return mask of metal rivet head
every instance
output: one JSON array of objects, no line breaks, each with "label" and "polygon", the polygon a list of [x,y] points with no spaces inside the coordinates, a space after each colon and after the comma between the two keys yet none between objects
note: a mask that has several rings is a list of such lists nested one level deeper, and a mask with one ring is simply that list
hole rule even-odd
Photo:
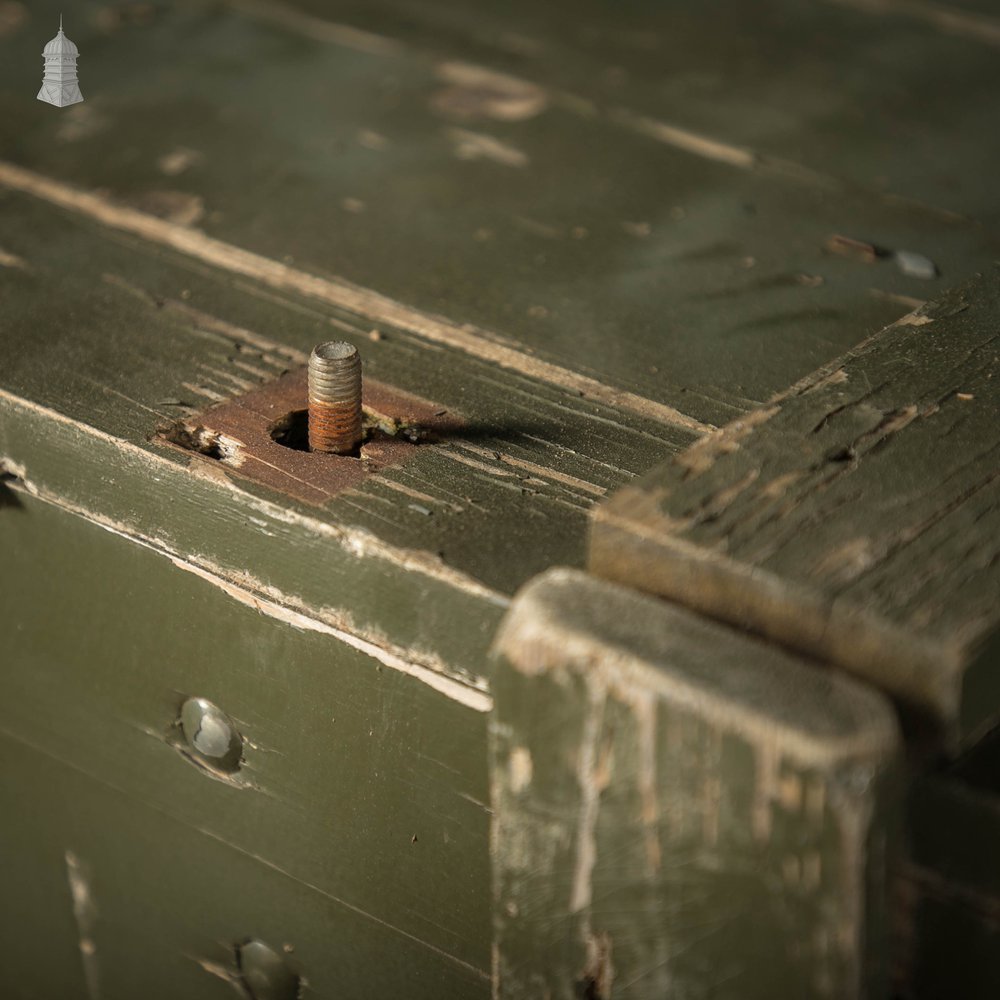
[{"label": "metal rivet head", "polygon": [[236,953],[237,963],[244,986],[252,1000],[298,1000],[300,993],[300,978],[289,966],[284,956],[258,939],[250,939],[237,946]]},{"label": "metal rivet head", "polygon": [[239,769],[244,742],[232,720],[213,703],[204,698],[191,697],[182,704],[180,715],[180,724],[187,747],[195,757],[212,768],[230,773]]}]

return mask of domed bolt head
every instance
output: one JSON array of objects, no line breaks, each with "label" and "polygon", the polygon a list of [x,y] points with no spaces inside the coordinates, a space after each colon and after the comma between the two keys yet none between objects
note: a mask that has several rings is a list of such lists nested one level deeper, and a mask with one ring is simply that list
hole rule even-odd
[{"label": "domed bolt head", "polygon": [[180,724],[186,745],[194,757],[210,768],[228,773],[238,771],[242,756],[243,740],[231,718],[206,698],[190,697],[182,704],[180,715]]},{"label": "domed bolt head", "polygon": [[300,978],[289,966],[284,956],[259,939],[250,939],[237,946],[236,952],[237,964],[244,986],[252,1000],[298,1000],[300,993]]}]

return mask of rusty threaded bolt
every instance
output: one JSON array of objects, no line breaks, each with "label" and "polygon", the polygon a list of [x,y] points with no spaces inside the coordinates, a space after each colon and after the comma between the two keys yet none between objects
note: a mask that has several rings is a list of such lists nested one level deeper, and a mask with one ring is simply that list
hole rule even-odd
[{"label": "rusty threaded bolt", "polygon": [[362,438],[362,373],[360,356],[354,345],[339,341],[330,341],[316,346],[310,357],[308,367],[308,436],[310,450],[344,455],[355,450]]}]

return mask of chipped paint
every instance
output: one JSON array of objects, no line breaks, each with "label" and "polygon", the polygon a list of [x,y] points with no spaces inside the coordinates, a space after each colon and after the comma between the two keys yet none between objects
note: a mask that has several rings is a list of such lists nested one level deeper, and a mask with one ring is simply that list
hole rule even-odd
[{"label": "chipped paint", "polygon": [[488,458],[493,458],[497,461],[531,473],[541,478],[557,482],[574,490],[581,491],[596,497],[604,496],[608,491],[604,488],[570,475],[506,453],[498,452],[464,441],[458,441],[455,445],[463,450]]},{"label": "chipped paint", "polygon": [[660,872],[662,861],[662,851],[659,838],[658,825],[660,814],[660,807],[657,786],[656,740],[657,720],[657,703],[651,695],[636,695],[633,700],[632,709],[635,721],[638,754],[637,761],[637,782],[641,798],[641,820],[643,825],[646,860],[650,876]]},{"label": "chipped paint", "polygon": [[[568,906],[571,913],[578,913],[589,909],[593,894],[592,875],[597,860],[596,827],[600,804],[600,795],[606,780],[602,781],[599,748],[606,692],[601,684],[590,681],[587,686],[588,706],[578,752],[577,774],[580,796],[580,811],[576,827],[576,854]],[[585,917],[585,936],[589,936],[589,913]]]},{"label": "chipped paint", "polygon": [[26,261],[21,257],[15,254],[5,251],[0,247],[0,267],[14,268],[26,271],[30,270]]},{"label": "chipped paint", "polygon": [[199,152],[185,147],[178,147],[157,159],[157,165],[161,172],[168,176],[176,176],[186,171],[201,161],[203,155]]},{"label": "chipped paint", "polygon": [[533,778],[533,761],[530,750],[524,746],[516,746],[511,751],[508,765],[510,790],[515,795],[519,795],[529,787]]},{"label": "chipped paint", "polygon": [[195,229],[113,202],[102,195],[84,191],[5,161],[0,161],[0,184],[27,193],[90,218],[114,229],[122,230],[235,274],[242,274],[277,289],[292,291],[410,332],[433,343],[443,345],[599,403],[700,435],[715,428],[669,406],[616,388],[556,364],[542,360],[512,346],[496,335],[469,324],[460,324],[408,307],[375,291],[337,279],[321,277],[219,240]]},{"label": "chipped paint", "polygon": [[[594,636],[569,629],[529,590],[520,594],[521,613],[504,619],[494,641],[494,651],[511,662],[516,670],[527,677],[546,673],[563,678],[571,671],[584,673],[590,682],[604,685],[609,696],[631,706],[639,698],[653,696],[671,705],[675,711],[692,713],[714,727],[726,730],[757,746],[773,743],[779,733],[775,719],[747,709],[740,699],[717,690],[713,699],[705,698],[705,688],[691,678],[671,668],[668,660],[653,666],[614,646],[597,642]],[[853,697],[867,708],[863,724],[837,735],[813,733],[806,725],[786,725],[779,730],[783,756],[803,767],[827,770],[846,758],[884,756],[896,746],[897,733],[894,719],[884,711],[881,700],[865,689],[853,688]],[[579,571],[552,569],[541,577],[550,588],[566,581],[574,583]]]},{"label": "chipped paint", "polygon": [[448,129],[447,134],[453,144],[455,154],[458,159],[471,161],[488,160],[508,167],[523,168],[528,165],[529,159],[526,153],[510,144],[502,141],[491,135],[457,128]]},{"label": "chipped paint", "polygon": [[67,849],[64,856],[68,883],[71,895],[74,919],[77,926],[80,953],[87,992],[88,1000],[98,1000],[100,993],[99,967],[96,944],[94,938],[94,929],[98,911],[93,896],[89,869],[72,850]]},{"label": "chipped paint", "polygon": [[548,103],[548,92],[536,83],[477,65],[456,61],[445,61],[436,66],[436,76],[450,86],[432,96],[431,103],[433,109],[448,116],[460,118],[486,117],[508,122],[521,121],[535,117],[545,109]]},{"label": "chipped paint", "polygon": [[[394,547],[367,531],[329,523],[247,493],[226,477],[223,484],[235,494],[239,494],[246,507],[255,511],[271,521],[298,527],[309,533],[338,545],[357,557],[381,559],[392,563],[401,569],[430,577],[473,596],[482,598],[500,607],[506,607],[509,602],[505,596],[446,564],[438,557],[426,551]],[[152,451],[104,432],[45,407],[0,389],[0,402],[72,428],[78,432],[107,444],[141,461],[148,466],[153,476],[177,469],[175,463]],[[74,506],[64,498],[49,496],[50,502],[74,510],[95,523],[101,523],[99,515]],[[122,533],[136,540],[143,537],[123,526]],[[151,540],[160,551],[170,550],[161,541]],[[17,468],[15,461],[0,455],[0,462],[8,461]]]},{"label": "chipped paint", "polygon": [[471,687],[464,681],[409,661],[402,656],[355,634],[346,631],[257,595],[194,563],[178,557],[170,557],[174,565],[203,579],[246,606],[254,610],[298,629],[329,635],[377,660],[385,666],[414,678],[449,698],[477,712],[489,712],[492,707],[492,698],[485,689],[485,681],[481,681],[482,688]]},{"label": "chipped paint", "polygon": [[638,133],[675,148],[702,158],[716,161],[747,170],[754,169],[758,162],[758,155],[751,150],[720,141],[665,122],[632,112],[624,108],[620,108],[611,113],[612,120]]}]

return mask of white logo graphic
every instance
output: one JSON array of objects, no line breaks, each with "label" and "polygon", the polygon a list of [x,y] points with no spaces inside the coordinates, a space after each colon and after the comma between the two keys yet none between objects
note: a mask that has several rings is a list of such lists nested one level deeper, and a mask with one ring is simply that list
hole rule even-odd
[{"label": "white logo graphic", "polygon": [[43,51],[44,67],[43,84],[37,96],[38,100],[62,107],[84,101],[78,84],[76,64],[79,53],[77,46],[63,33],[61,16],[58,34],[46,44]]}]

